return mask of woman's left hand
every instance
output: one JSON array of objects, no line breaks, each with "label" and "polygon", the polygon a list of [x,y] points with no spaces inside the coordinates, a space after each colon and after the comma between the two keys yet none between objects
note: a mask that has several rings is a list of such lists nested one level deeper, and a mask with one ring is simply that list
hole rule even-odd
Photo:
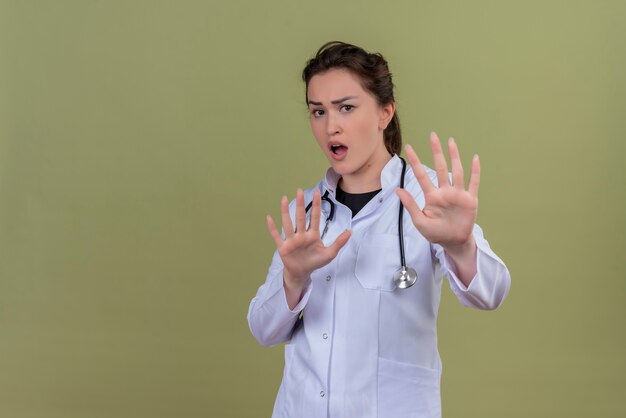
[{"label": "woman's left hand", "polygon": [[430,137],[430,141],[438,183],[438,188],[433,184],[415,152],[410,145],[406,145],[406,152],[409,162],[418,181],[424,193],[425,205],[421,211],[411,194],[402,189],[397,189],[397,193],[403,204],[409,213],[415,226],[424,237],[430,242],[440,244],[450,255],[464,258],[471,253],[475,254],[476,245],[473,238],[472,231],[477,215],[478,201],[477,197],[480,179],[480,163],[477,155],[473,156],[471,173],[468,188],[464,188],[464,175],[458,149],[453,139],[449,138],[448,145],[451,163],[452,182],[449,181],[447,164],[438,136],[433,132]]}]

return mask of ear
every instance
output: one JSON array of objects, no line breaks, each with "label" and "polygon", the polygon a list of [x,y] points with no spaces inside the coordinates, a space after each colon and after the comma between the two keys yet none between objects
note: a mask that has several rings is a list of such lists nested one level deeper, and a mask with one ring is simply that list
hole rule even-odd
[{"label": "ear", "polygon": [[391,102],[387,104],[380,107],[379,129],[382,131],[386,128],[392,119],[395,112],[395,102]]}]

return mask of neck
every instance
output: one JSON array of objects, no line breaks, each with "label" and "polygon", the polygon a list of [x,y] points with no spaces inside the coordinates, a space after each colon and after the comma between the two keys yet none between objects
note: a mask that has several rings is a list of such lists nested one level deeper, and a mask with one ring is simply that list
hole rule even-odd
[{"label": "neck", "polygon": [[381,173],[386,164],[391,160],[391,155],[386,152],[378,158],[369,162],[356,172],[349,174],[343,175],[339,182],[339,185],[343,191],[354,194],[371,192],[382,188],[381,181]]}]

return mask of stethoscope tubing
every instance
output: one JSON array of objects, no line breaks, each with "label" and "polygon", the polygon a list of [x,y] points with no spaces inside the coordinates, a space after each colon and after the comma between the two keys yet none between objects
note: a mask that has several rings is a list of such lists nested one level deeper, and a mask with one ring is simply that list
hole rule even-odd
[{"label": "stethoscope tubing", "polygon": [[[406,262],[404,248],[403,223],[404,206],[401,200],[399,203],[398,228],[399,241],[400,255],[400,260],[402,268],[406,268]],[[406,162],[404,158],[400,157],[402,164],[402,170],[400,182],[400,188],[404,189],[405,178],[406,168]]]}]

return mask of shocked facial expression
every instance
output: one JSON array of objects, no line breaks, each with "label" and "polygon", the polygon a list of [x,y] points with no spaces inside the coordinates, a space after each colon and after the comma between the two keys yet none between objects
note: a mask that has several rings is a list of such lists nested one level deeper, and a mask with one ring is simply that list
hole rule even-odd
[{"label": "shocked facial expression", "polygon": [[318,143],[334,170],[345,178],[373,175],[378,175],[391,156],[384,146],[383,132],[392,118],[395,108],[394,103],[382,106],[377,101],[375,97],[361,86],[358,76],[344,69],[333,69],[312,77],[308,84],[307,97],[312,131]]}]

